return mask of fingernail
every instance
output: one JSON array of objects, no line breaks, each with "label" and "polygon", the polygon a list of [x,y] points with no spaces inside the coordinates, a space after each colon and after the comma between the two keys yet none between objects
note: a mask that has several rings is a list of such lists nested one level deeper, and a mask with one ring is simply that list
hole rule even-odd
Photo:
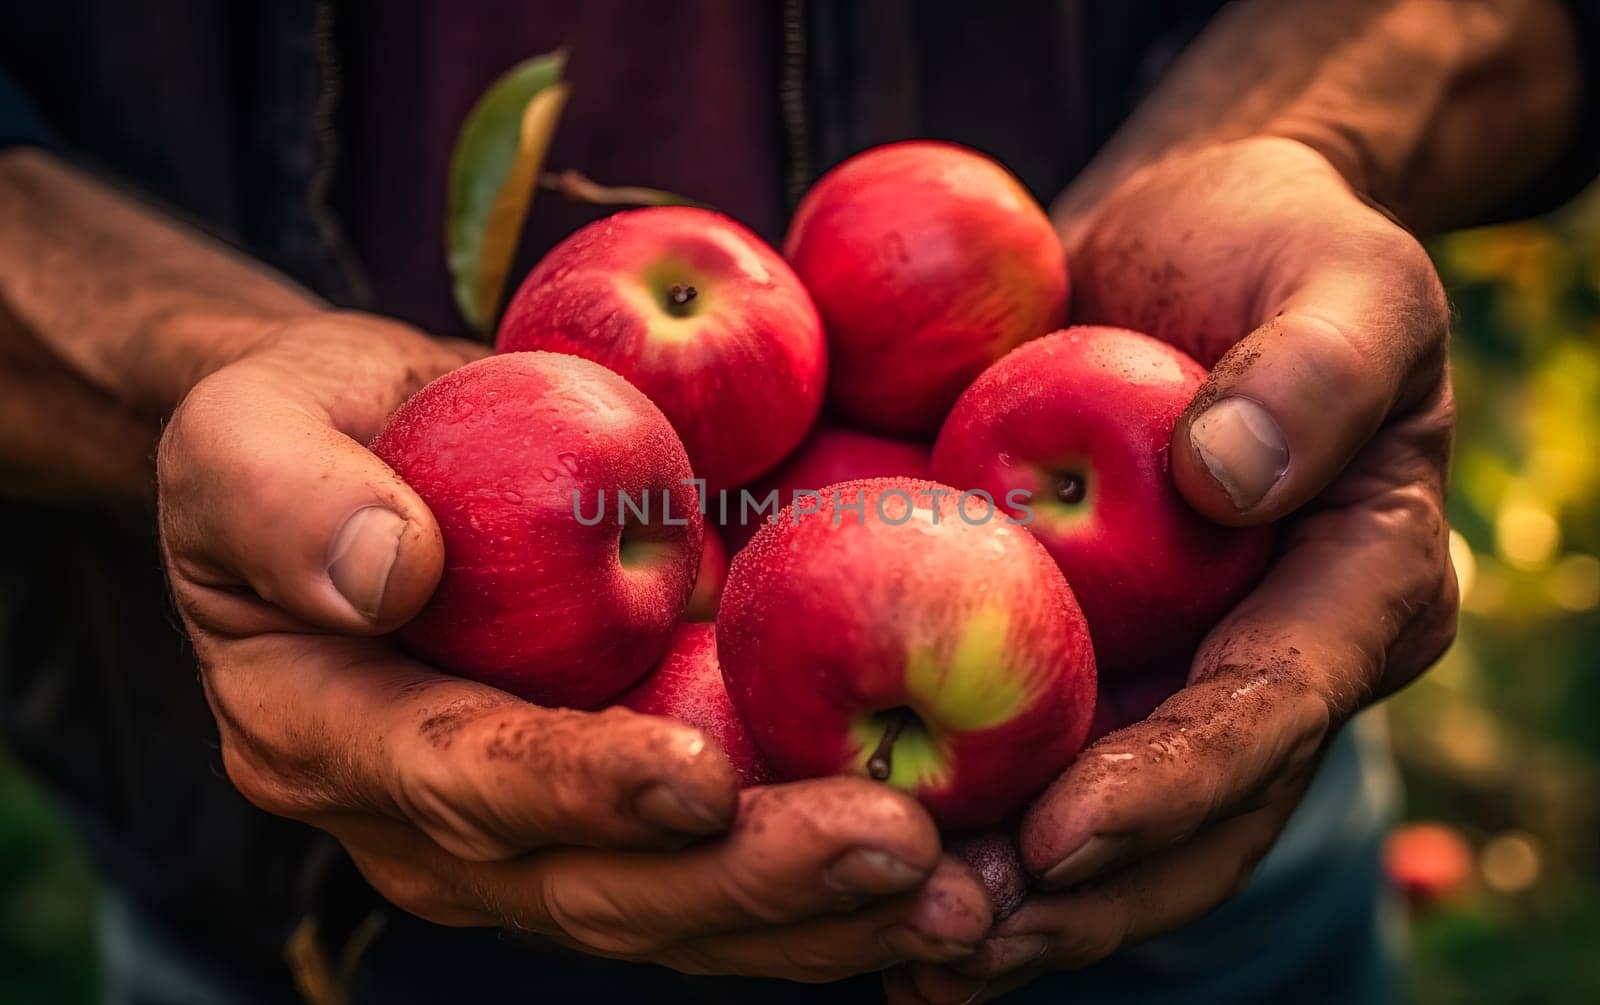
[{"label": "fingernail", "polygon": [[1031,935],[998,937],[987,940],[982,949],[992,973],[1001,974],[1026,966],[1041,957],[1048,949],[1049,941],[1045,935]]},{"label": "fingernail", "polygon": [[942,957],[948,960],[972,955],[979,949],[978,945],[957,940],[941,939],[933,942],[936,952]]},{"label": "fingernail", "polygon": [[406,524],[404,518],[382,506],[367,506],[351,514],[336,534],[328,550],[327,572],[335,587],[357,612],[370,619],[378,615],[392,568],[397,558],[400,540]]},{"label": "fingernail", "polygon": [[1190,439],[1206,468],[1227,493],[1237,509],[1244,513],[1255,507],[1285,473],[1289,459],[1287,445],[1275,421],[1261,405],[1244,397],[1225,397],[1212,405],[1191,424]]},{"label": "fingernail", "polygon": [[1127,839],[1122,837],[1093,836],[1043,874],[1041,884],[1051,888],[1060,888],[1072,885],[1089,878],[1123,855],[1127,848]]},{"label": "fingernail", "polygon": [[908,889],[923,880],[927,873],[881,850],[865,848],[855,848],[841,854],[824,870],[824,882],[831,888],[842,892],[879,893],[894,893]]},{"label": "fingernail", "polygon": [[892,954],[903,959],[942,963],[960,959],[971,955],[978,950],[977,944],[956,940],[931,937],[913,927],[901,925],[890,928],[879,934],[880,943]]},{"label": "fingernail", "polygon": [[707,806],[683,795],[667,783],[658,783],[646,788],[635,800],[636,813],[644,820],[670,830],[694,834],[710,834],[724,829],[725,822]]}]

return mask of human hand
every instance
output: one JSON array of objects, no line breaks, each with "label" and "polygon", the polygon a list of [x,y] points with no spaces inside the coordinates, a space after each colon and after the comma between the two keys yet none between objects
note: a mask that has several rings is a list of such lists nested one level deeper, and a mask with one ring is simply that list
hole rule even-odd
[{"label": "human hand", "polygon": [[431,340],[400,324],[360,315],[313,314],[277,326],[190,391],[165,432],[158,459],[162,542],[173,590],[199,658],[229,777],[252,802],[270,812],[314,824],[337,836],[378,891],[406,911],[446,925],[506,925],[600,955],[650,960],[687,970],[824,979],[875,969],[903,960],[944,960],[970,951],[990,923],[981,892],[967,872],[941,859],[937,832],[914,801],[863,780],[839,779],[739,792],[733,767],[695,728],[618,709],[593,714],[535,707],[492,688],[444,675],[404,657],[382,634],[405,622],[427,600],[443,568],[441,535],[423,502],[365,447],[391,410],[425,382],[481,353],[474,346]]},{"label": "human hand", "polygon": [[[1254,139],[1221,145],[1154,164],[1128,177],[1088,211],[1058,218],[1072,266],[1075,321],[1121,325],[1161,336],[1214,369],[1173,433],[1170,467],[1179,490],[1200,513],[1229,526],[1281,521],[1276,558],[1257,587],[1204,640],[1182,689],[1141,720],[1094,743],[1030,808],[1021,831],[1021,855],[1040,889],[994,931],[976,955],[951,965],[902,967],[886,978],[892,1002],[984,1000],[1053,969],[1085,967],[1126,945],[1178,928],[1242,890],[1300,799],[1330,738],[1358,709],[1408,683],[1436,659],[1453,638],[1458,600],[1449,555],[1442,496],[1454,414],[1447,369],[1448,306],[1431,262],[1412,236],[1358,196],[1319,153],[1290,139]],[[1149,683],[1101,680],[1115,702],[1119,686]]]}]

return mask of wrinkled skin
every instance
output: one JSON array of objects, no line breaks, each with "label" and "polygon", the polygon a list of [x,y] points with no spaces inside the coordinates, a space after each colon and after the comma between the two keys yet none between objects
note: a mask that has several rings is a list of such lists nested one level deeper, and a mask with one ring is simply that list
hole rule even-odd
[{"label": "wrinkled skin", "polygon": [[[587,713],[536,707],[490,687],[443,675],[406,657],[383,635],[412,617],[433,590],[444,561],[437,525],[418,497],[365,447],[394,407],[429,380],[480,353],[381,319],[308,310],[306,315],[266,327],[191,389],[164,432],[158,460],[161,539],[173,591],[197,652],[228,775],[246,797],[266,811],[314,824],[336,835],[377,890],[401,909],[446,925],[506,926],[596,955],[661,963],[681,970],[826,980],[910,961],[943,961],[970,954],[991,922],[983,892],[969,871],[943,856],[932,820],[911,799],[863,779],[839,779],[739,790],[736,772],[714,745],[692,727],[619,709]],[[365,535],[337,546],[346,520],[363,511]]]},{"label": "wrinkled skin", "polygon": [[[1242,890],[1305,791],[1325,747],[1352,713],[1408,683],[1439,656],[1454,635],[1457,605],[1442,498],[1454,414],[1446,365],[1448,311],[1442,288],[1424,251],[1408,233],[1356,195],[1320,154],[1290,140],[1253,138],[1162,161],[1129,176],[1086,214],[1060,220],[1076,286],[1075,321],[1125,325],[1170,340],[1215,369],[1178,425],[1172,442],[1174,477],[1191,506],[1230,526],[1283,520],[1278,554],[1261,582],[1207,637],[1189,669],[1188,684],[1146,717],[1094,743],[1029,809],[1021,831],[1021,862],[1039,882],[1024,904],[996,927],[977,954],[949,965],[900,967],[885,976],[891,1002],[985,1001],[1049,971],[1087,966],[1124,946],[1180,927]],[[1210,405],[1229,396],[1247,397],[1271,414],[1287,444],[1288,467],[1259,501],[1242,507],[1211,472],[1191,441],[1191,425]]]}]

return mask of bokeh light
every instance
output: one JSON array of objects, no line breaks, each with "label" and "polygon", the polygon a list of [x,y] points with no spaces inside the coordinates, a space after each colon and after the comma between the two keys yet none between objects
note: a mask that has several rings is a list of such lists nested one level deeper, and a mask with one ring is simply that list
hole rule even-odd
[{"label": "bokeh light", "polygon": [[1551,570],[1546,582],[1551,599],[1564,610],[1575,612],[1588,612],[1600,607],[1600,557],[1587,554],[1576,554],[1563,557]]},{"label": "bokeh light", "polygon": [[1533,885],[1539,877],[1542,863],[1536,838],[1524,832],[1511,832],[1494,837],[1484,847],[1479,860],[1479,867],[1483,880],[1490,888],[1505,894],[1520,893]]},{"label": "bokeh light", "polygon": [[1560,526],[1554,515],[1538,504],[1525,500],[1517,500],[1508,503],[1499,509],[1495,524],[1496,547],[1501,557],[1514,566],[1524,569],[1537,569],[1547,564],[1555,553],[1560,543]]}]

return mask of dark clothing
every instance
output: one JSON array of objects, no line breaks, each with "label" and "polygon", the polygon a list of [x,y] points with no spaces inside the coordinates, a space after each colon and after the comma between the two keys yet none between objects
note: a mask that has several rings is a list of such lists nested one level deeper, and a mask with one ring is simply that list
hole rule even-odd
[{"label": "dark clothing", "polygon": [[[986,150],[1012,167],[1041,199],[1050,199],[1083,166],[1219,2],[833,2],[653,4],[322,0],[10,0],[0,17],[0,143],[47,142],[163,202],[336,302],[391,313],[445,335],[463,329],[450,303],[442,237],[445,171],[459,120],[484,87],[516,61],[565,44],[574,88],[548,166],[579,169],[602,183],[660,187],[712,202],[776,241],[797,193],[824,168],[870,144],[916,135],[953,139]],[[192,953],[209,954],[249,987],[290,992],[281,947],[305,911],[322,912],[337,933],[361,918],[369,897],[327,837],[248,807],[221,773],[214,728],[164,590],[149,517],[3,503],[0,516],[13,533],[0,555],[0,728],[16,755],[70,805],[101,868],[138,916],[151,918]],[[569,205],[546,193],[536,199],[519,269],[601,209]],[[1587,146],[1551,175],[1546,198],[1568,192],[1595,167]],[[443,957],[467,937],[429,931]],[[399,937],[373,949],[377,959],[407,944]]]},{"label": "dark clothing", "polygon": [[[1203,25],[1222,0],[966,3],[739,2],[534,4],[291,0],[156,0],[132,6],[113,0],[11,0],[0,14],[0,68],[28,97],[68,152],[176,208],[335,301],[362,307],[363,273],[379,269],[350,252],[351,223],[381,227],[389,213],[411,218],[422,231],[389,230],[394,240],[422,247],[438,271],[442,168],[460,115],[483,87],[516,61],[570,41],[569,76],[578,84],[555,141],[551,166],[576,167],[610,184],[645,184],[707,196],[773,240],[800,188],[825,167],[872,143],[919,135],[961,140],[1000,157],[1042,198],[1054,196],[1104,141],[1173,53]],[[598,210],[562,206],[548,197],[535,213],[526,250],[531,257]],[[681,105],[709,94],[741,119],[724,127]],[[743,164],[777,175],[778,202],[733,168]],[[778,150],[731,151],[717,141],[723,127]]]}]

